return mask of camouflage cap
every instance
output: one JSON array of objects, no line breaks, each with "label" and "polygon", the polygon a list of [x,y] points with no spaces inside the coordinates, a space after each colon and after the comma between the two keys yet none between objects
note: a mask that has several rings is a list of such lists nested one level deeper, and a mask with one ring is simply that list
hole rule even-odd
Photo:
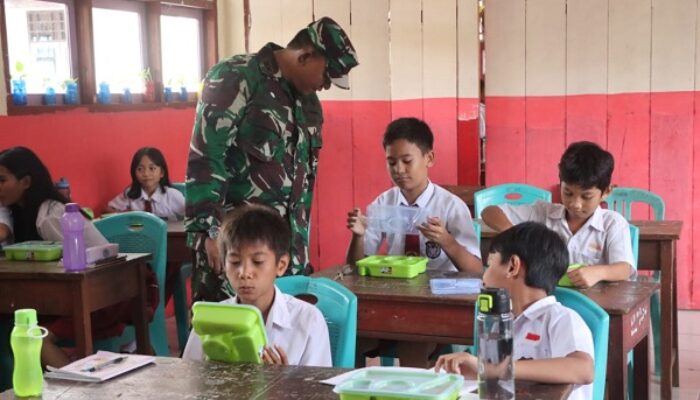
[{"label": "camouflage cap", "polygon": [[307,25],[307,30],[314,45],[326,57],[327,63],[327,67],[326,72],[332,83],[337,86],[343,89],[349,89],[349,85],[348,72],[358,64],[357,56],[354,48],[347,35],[344,31],[335,21],[328,17],[323,17]]}]

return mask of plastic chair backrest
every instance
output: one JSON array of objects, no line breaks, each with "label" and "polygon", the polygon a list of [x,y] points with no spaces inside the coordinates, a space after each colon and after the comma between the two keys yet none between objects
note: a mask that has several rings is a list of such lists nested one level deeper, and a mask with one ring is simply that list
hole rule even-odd
[{"label": "plastic chair backrest", "polygon": [[355,294],[341,284],[327,278],[314,278],[296,275],[278,278],[275,283],[282,292],[294,296],[305,294],[310,294],[317,298],[315,305],[321,312],[327,322],[330,340],[333,367],[342,368],[355,368],[355,352],[357,328],[357,299]]},{"label": "plastic chair backrest", "polygon": [[591,299],[576,290],[560,287],[556,287],[554,291],[554,295],[561,304],[576,311],[582,318],[592,333],[594,348],[594,368],[593,399],[598,400],[604,399],[605,393],[606,374],[608,353],[609,327],[609,316],[606,311]]},{"label": "plastic chair backrest", "polygon": [[631,243],[634,260],[633,268],[637,270],[638,266],[639,240],[639,229],[636,225],[629,224],[630,235],[631,239]]},{"label": "plastic chair backrest", "polygon": [[631,209],[632,203],[637,202],[645,203],[651,207],[654,213],[654,220],[664,220],[665,214],[665,204],[662,198],[656,194],[646,190],[634,188],[616,187],[606,199],[609,208],[618,212],[624,216],[627,220],[631,220]]},{"label": "plastic chair backrest", "polygon": [[185,194],[185,183],[183,182],[172,182],[171,185],[174,189],[176,189],[182,193],[184,196]]},{"label": "plastic chair backrest", "polygon": [[[108,218],[98,220],[94,222],[95,226],[110,243],[119,243],[119,252],[142,253],[152,253],[151,268],[156,275],[159,288],[160,301],[151,324],[163,324],[155,332],[165,329],[164,307],[165,303],[164,297],[167,249],[167,224],[160,218],[150,213],[139,211],[132,211],[113,215]],[[149,326],[153,345],[158,355],[169,355],[167,344],[167,336],[164,344],[161,340],[154,340],[154,329]]]},{"label": "plastic chair backrest", "polygon": [[550,202],[552,197],[551,192],[531,185],[515,183],[507,183],[489,187],[474,193],[474,200],[475,218],[481,218],[481,214],[486,207],[493,205],[508,204],[517,205],[534,203],[539,200]]},{"label": "plastic chair backrest", "polygon": [[477,245],[478,247],[480,246],[481,232],[481,224],[476,220],[472,220],[475,233],[477,241]]}]

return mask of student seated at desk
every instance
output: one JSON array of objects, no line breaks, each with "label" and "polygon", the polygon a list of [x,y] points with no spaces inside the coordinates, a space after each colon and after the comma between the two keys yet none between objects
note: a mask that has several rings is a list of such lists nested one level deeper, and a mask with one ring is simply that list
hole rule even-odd
[{"label": "student seated at desk", "polygon": [[[433,135],[429,126],[421,120],[414,118],[399,118],[387,126],[383,139],[388,171],[392,180],[396,186],[384,192],[373,201],[372,205],[387,205],[425,208],[430,216],[427,222],[418,227],[421,235],[404,235],[378,232],[367,228],[366,219],[357,208],[348,213],[347,226],[353,234],[347,253],[347,263],[352,264],[367,255],[377,254],[383,241],[387,241],[389,255],[419,255],[428,257],[428,269],[447,271],[465,271],[482,274],[481,255],[469,210],[462,200],[445,189],[432,183],[427,175],[434,162]],[[435,350],[436,344],[401,342],[398,347],[399,356],[402,366],[427,367],[428,356]],[[371,349],[376,341],[362,339],[358,344],[359,351]]]},{"label": "student seated at desk", "polygon": [[[287,269],[290,259],[288,252],[291,238],[290,228],[277,211],[266,206],[251,204],[235,209],[224,223],[218,238],[218,247],[224,260],[226,277],[237,295],[221,303],[254,305],[260,310],[265,322],[265,328],[269,343],[263,352],[262,361],[267,364],[318,366],[332,366],[328,328],[321,312],[313,305],[281,292],[274,284],[276,278],[282,276]],[[193,330],[183,352],[183,359],[200,360],[204,358],[201,340]]]},{"label": "student seated at desk", "polygon": [[[513,346],[514,372],[516,379],[545,383],[575,384],[574,390],[568,399],[591,399],[594,373],[593,353],[594,349],[592,335],[582,318],[574,311],[558,303],[552,293],[558,281],[568,267],[568,252],[565,244],[557,234],[539,223],[527,222],[512,227],[495,237],[489,250],[488,265],[483,277],[484,286],[507,289],[511,297],[514,318],[513,327]],[[455,353],[440,356],[435,366],[436,371],[444,370],[454,373],[461,373],[471,378],[477,371],[477,357],[468,353]]]},{"label": "student seated at desk", "polygon": [[[62,241],[63,235],[60,220],[64,212],[67,199],[57,191],[47,168],[30,149],[23,147],[14,147],[0,152],[0,203],[10,210],[12,238],[13,242],[22,242],[32,240]],[[68,318],[42,318],[42,325],[46,326],[50,331],[42,347],[42,362],[60,368],[70,362],[70,358],[55,343],[60,338],[72,337],[72,320]],[[105,337],[120,334],[123,328],[114,309],[92,313],[93,335],[97,337]],[[86,247],[107,244],[106,240],[85,215],[84,239]]]},{"label": "student seated at desk", "polygon": [[634,262],[628,223],[622,215],[612,210],[601,209],[600,205],[612,191],[611,179],[614,167],[614,160],[611,154],[594,143],[584,141],[571,144],[562,156],[559,165],[559,173],[562,204],[556,204],[540,201],[532,205],[510,205],[488,206],[482,213],[481,217],[485,223],[498,231],[502,231],[516,224],[526,221],[533,221],[542,223],[559,234],[567,244],[572,264],[580,263],[586,266],[567,272],[574,286],[582,288],[590,287],[601,281],[616,281],[629,279],[636,271],[632,268]]},{"label": "student seated at desk", "polygon": [[106,211],[110,213],[130,211],[145,211],[167,220],[173,221],[182,220],[185,212],[185,202],[183,194],[178,190],[172,187],[169,177],[167,164],[163,155],[157,148],[149,147],[143,147],[134,154],[131,162],[130,173],[132,180],[131,185],[109,202]]}]

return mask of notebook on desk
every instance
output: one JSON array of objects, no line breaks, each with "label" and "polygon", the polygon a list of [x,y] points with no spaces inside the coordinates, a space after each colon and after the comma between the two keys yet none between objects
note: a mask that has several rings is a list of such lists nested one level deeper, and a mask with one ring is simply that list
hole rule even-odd
[{"label": "notebook on desk", "polygon": [[125,373],[142,367],[155,361],[155,357],[146,355],[128,354],[121,354],[104,351],[98,351],[97,353],[76,361],[61,368],[56,368],[51,366],[47,366],[48,371],[43,375],[48,378],[87,382],[102,382]]}]

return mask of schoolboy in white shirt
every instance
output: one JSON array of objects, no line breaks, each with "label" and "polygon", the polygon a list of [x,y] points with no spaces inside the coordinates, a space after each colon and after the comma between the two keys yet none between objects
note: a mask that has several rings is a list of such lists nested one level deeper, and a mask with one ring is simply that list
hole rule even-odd
[{"label": "schoolboy in white shirt", "polygon": [[[347,226],[353,234],[347,253],[346,262],[352,264],[367,255],[377,254],[382,242],[386,240],[389,255],[422,255],[428,258],[428,269],[442,271],[465,271],[480,275],[483,269],[481,255],[469,210],[463,200],[429,181],[428,172],[434,163],[433,136],[431,129],[425,122],[416,118],[400,118],[387,125],[383,140],[389,175],[396,186],[381,194],[372,204],[413,206],[426,209],[430,218],[418,228],[420,235],[408,235],[377,232],[367,227],[367,221],[358,208],[348,213]],[[428,358],[436,349],[436,343],[412,342],[397,342],[397,348],[401,366],[428,367]],[[358,360],[362,360],[365,355],[382,354],[392,342],[364,339],[357,341]]]},{"label": "schoolboy in white shirt", "polygon": [[[558,281],[568,267],[568,253],[565,244],[557,234],[540,223],[526,222],[514,226],[495,237],[491,245],[488,258],[488,266],[482,278],[485,286],[507,289],[511,297],[513,314],[515,318],[513,325],[513,347],[514,373],[516,379],[546,383],[575,384],[569,399],[591,399],[594,370],[593,356],[594,352],[592,335],[586,324],[576,312],[558,303],[552,293]],[[461,373],[472,379],[477,370],[477,357],[468,353],[455,353],[440,356],[435,366],[436,371],[444,370],[454,373]]]},{"label": "schoolboy in white shirt", "polygon": [[491,206],[484,209],[481,216],[484,222],[498,231],[502,231],[516,224],[526,221],[533,221],[542,223],[560,235],[567,244],[571,263],[582,263],[584,267],[567,272],[574,285],[581,288],[591,287],[600,281],[610,281],[627,280],[635,273],[628,222],[618,212],[602,209],[600,205],[612,191],[611,180],[614,167],[614,160],[611,154],[592,142],[577,142],[571,144],[562,156],[559,165],[559,173],[562,204],[539,202],[532,205],[509,205]]},{"label": "schoolboy in white shirt", "polygon": [[[465,271],[482,274],[481,254],[469,210],[462,200],[448,191],[432,183],[428,177],[429,168],[434,164],[433,135],[428,125],[417,118],[401,118],[391,122],[386,129],[383,140],[383,146],[386,152],[387,168],[392,180],[396,186],[379,195],[371,204],[419,207],[426,210],[429,217],[427,222],[418,227],[421,234],[413,238],[408,235],[378,232],[368,228],[365,218],[357,208],[348,213],[347,226],[353,233],[346,260],[350,265],[367,255],[377,254],[382,242],[386,240],[389,255],[420,255],[428,257],[428,269],[444,271]],[[409,250],[409,241],[415,241],[415,249]]]},{"label": "schoolboy in white shirt", "polygon": [[[237,296],[221,303],[255,305],[262,313],[269,344],[263,351],[262,360],[267,364],[298,365],[332,367],[328,328],[321,312],[313,305],[283,293],[274,285],[275,278],[283,275],[289,263],[288,249],[291,236],[289,226],[274,209],[260,205],[248,205],[236,209],[229,218],[225,221],[218,239],[218,245],[225,263],[225,273]],[[183,359],[203,360],[204,356],[201,341],[198,335],[192,330],[183,353]]]}]

